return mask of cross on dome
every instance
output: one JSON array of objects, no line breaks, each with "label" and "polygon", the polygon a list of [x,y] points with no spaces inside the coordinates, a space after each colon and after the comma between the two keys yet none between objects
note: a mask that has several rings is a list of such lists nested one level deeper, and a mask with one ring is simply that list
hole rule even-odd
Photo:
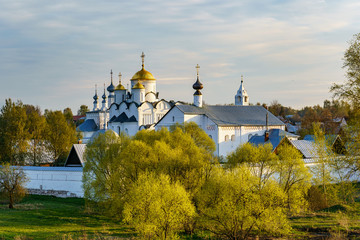
[{"label": "cross on dome", "polygon": [[195,68],[197,69],[197,76],[199,76],[199,71],[200,67],[198,63]]},{"label": "cross on dome", "polygon": [[144,61],[145,55],[143,51],[141,56],[142,60],[142,68],[144,68]]}]

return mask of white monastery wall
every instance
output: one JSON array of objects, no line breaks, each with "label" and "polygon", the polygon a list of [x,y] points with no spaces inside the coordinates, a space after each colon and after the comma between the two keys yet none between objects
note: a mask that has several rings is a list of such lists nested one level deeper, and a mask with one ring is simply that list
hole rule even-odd
[{"label": "white monastery wall", "polygon": [[60,197],[83,197],[82,180],[83,167],[45,167],[25,166],[21,169],[23,169],[28,179],[26,186],[30,193],[37,194],[50,195],[54,195]]},{"label": "white monastery wall", "polygon": [[155,129],[158,130],[163,127],[169,128],[170,126],[175,124],[176,123],[183,123],[184,121],[184,115],[179,109],[175,107],[171,112],[168,112],[161,121],[161,123],[156,125]]}]

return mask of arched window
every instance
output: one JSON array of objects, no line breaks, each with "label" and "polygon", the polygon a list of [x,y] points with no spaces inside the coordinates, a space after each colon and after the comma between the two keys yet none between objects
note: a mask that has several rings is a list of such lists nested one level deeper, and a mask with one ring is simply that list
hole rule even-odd
[{"label": "arched window", "polygon": [[226,135],[225,138],[225,142],[229,141],[229,135]]},{"label": "arched window", "polygon": [[209,136],[212,140],[212,135],[210,135]]},{"label": "arched window", "polygon": [[173,115],[172,120],[174,123],[175,121],[175,117]]},{"label": "arched window", "polygon": [[119,136],[121,132],[121,127],[119,125],[118,127],[118,132]]},{"label": "arched window", "polygon": [[246,96],[245,95],[244,102],[248,102],[248,97]]},{"label": "arched window", "polygon": [[129,129],[125,128],[125,133],[128,134],[128,130]]},{"label": "arched window", "polygon": [[235,141],[235,135],[231,135],[231,141]]}]

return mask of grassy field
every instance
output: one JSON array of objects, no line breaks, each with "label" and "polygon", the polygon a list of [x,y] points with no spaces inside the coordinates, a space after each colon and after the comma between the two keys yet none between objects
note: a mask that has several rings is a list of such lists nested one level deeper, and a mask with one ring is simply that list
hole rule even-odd
[{"label": "grassy field", "polygon": [[7,204],[0,205],[0,239],[77,239],[81,237],[97,238],[99,236],[115,236],[120,238],[126,238],[130,239],[134,234],[134,230],[120,223],[96,214],[92,214],[84,212],[84,200],[77,198],[58,198],[49,196],[28,195],[20,203],[15,205],[15,209],[12,210],[7,208]]},{"label": "grassy field", "polygon": [[[17,209],[9,210],[5,204],[0,205],[0,239],[64,239],[68,240],[73,239],[132,239],[136,237],[134,230],[130,227],[106,217],[92,213],[87,213],[84,209],[84,200],[76,198],[59,198],[48,196],[29,195],[14,207]],[[360,203],[356,203],[351,206],[336,206],[319,212],[307,214],[291,218],[290,220],[293,230],[291,235],[281,239],[360,239]],[[210,239],[207,237],[202,238],[198,236],[182,236],[182,239]]]}]

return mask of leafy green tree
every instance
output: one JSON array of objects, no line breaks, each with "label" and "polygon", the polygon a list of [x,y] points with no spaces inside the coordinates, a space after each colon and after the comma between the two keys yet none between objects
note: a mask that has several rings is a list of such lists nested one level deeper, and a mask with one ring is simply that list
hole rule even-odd
[{"label": "leafy green tree", "polygon": [[314,137],[315,142],[314,145],[314,153],[317,157],[317,161],[315,165],[311,168],[313,175],[313,180],[314,184],[320,186],[325,197],[326,204],[328,204],[329,196],[333,191],[335,189],[331,188],[335,185],[331,185],[333,178],[331,174],[332,171],[331,164],[332,161],[335,156],[325,137],[324,133],[321,129],[319,124],[314,124],[313,126],[315,134]]},{"label": "leafy green tree", "polygon": [[227,166],[233,168],[231,167],[236,167],[240,165],[247,165],[252,172],[254,176],[257,176],[257,182],[260,189],[273,175],[276,172],[278,159],[276,155],[272,150],[272,145],[270,144],[255,146],[249,143],[247,143],[238,147],[235,151],[228,155],[228,159]]},{"label": "leafy green tree", "polygon": [[80,116],[85,115],[87,114],[85,113],[90,111],[87,105],[81,105],[78,111],[77,110],[77,115],[82,115]]},{"label": "leafy green tree", "polygon": [[63,114],[68,124],[70,125],[74,124],[73,119],[73,114],[71,108],[68,107],[63,110]]},{"label": "leafy green tree", "polygon": [[44,142],[46,125],[46,120],[44,116],[41,113],[40,109],[30,105],[26,105],[27,119],[27,128],[29,132],[30,136],[30,143],[28,153],[28,157],[31,161],[31,165],[38,165],[43,162],[44,150],[44,146],[45,146]]},{"label": "leafy green tree", "polygon": [[216,149],[215,142],[207,135],[205,131],[204,131],[194,122],[186,122],[182,124],[177,123],[171,126],[170,127],[170,131],[172,132],[179,128],[184,132],[187,134],[189,134],[194,141],[197,146],[203,149],[209,153],[209,154],[213,154]]},{"label": "leafy green tree", "polygon": [[299,151],[292,146],[287,144],[280,146],[277,150],[279,161],[277,166],[278,180],[279,184],[287,196],[287,201],[288,209],[294,212],[298,212],[307,205],[305,197],[311,185],[310,183],[311,177],[309,170],[306,166]]},{"label": "leafy green tree", "polygon": [[18,164],[23,164],[24,162],[30,136],[27,127],[27,120],[26,111],[21,101],[14,103],[10,98],[5,100],[5,104],[0,111],[0,150],[2,159],[0,160],[3,162],[9,162],[13,165]]},{"label": "leafy green tree", "polygon": [[65,117],[61,111],[48,111],[45,116],[46,118],[46,130],[45,139],[47,148],[51,153],[56,165],[60,165],[64,163],[66,157],[69,152],[71,147],[76,141],[76,134],[75,127],[67,122]]},{"label": "leafy green tree", "polygon": [[[123,204],[123,197],[127,194],[130,185],[136,182],[140,175],[148,172],[158,175],[165,174],[169,176],[172,182],[178,182],[182,184],[189,193],[191,198],[199,190],[211,171],[212,165],[209,155],[205,150],[197,146],[191,136],[177,127],[172,133],[163,128],[159,131],[140,131],[133,137],[125,141],[123,136],[111,136],[106,132],[104,137],[102,133],[92,142],[88,144],[85,156],[87,160],[84,167],[84,181],[85,197],[90,200],[104,203],[109,213],[120,214]],[[121,143],[113,144],[109,144],[117,141]],[[107,153],[110,151],[115,153],[113,154]]]},{"label": "leafy green tree", "polygon": [[114,215],[121,215],[124,200],[124,196],[126,195],[128,187],[132,182],[128,180],[123,170],[122,161],[119,157],[121,154],[129,145],[130,140],[126,135],[122,134],[118,137],[113,131],[108,131],[103,134],[100,134],[88,144],[85,153],[85,163],[83,171],[83,180],[84,196],[88,204],[92,203],[97,204],[102,208]]},{"label": "leafy green tree", "polygon": [[[123,157],[125,164],[129,164],[133,166],[132,169],[154,171],[158,173],[163,173],[169,175],[172,180],[181,182],[185,188],[192,195],[199,189],[212,167],[213,159],[205,147],[199,147],[189,133],[184,131],[180,128],[175,128],[170,132],[165,128],[158,131],[141,131],[136,134],[133,139],[135,145],[127,150]],[[149,146],[147,148],[143,145],[135,141],[139,141]],[[140,154],[139,152],[145,152],[141,154],[145,157],[134,157]],[[143,158],[141,165],[136,159],[142,159]]]},{"label": "leafy green tree", "polygon": [[271,234],[269,235],[285,234],[289,231],[289,227],[285,213],[286,205],[286,196],[277,183],[271,180],[267,181],[260,189],[258,185],[257,177],[252,174],[248,167],[242,166],[226,170],[219,168],[213,171],[210,177],[203,186],[201,192],[197,195],[196,204],[198,206],[200,218],[203,220],[204,227],[220,238],[233,239],[248,239],[250,235],[261,232]]},{"label": "leafy green tree", "polygon": [[187,220],[195,215],[195,208],[191,202],[189,195],[181,184],[177,182],[173,183],[167,175],[160,174],[159,176],[144,173],[139,176],[137,180],[132,186],[127,196],[127,197],[124,209],[124,220],[132,224],[142,237],[149,239],[177,239],[176,233],[182,229],[183,225]]},{"label": "leafy green tree", "polygon": [[350,102],[353,108],[359,109],[360,103],[360,33],[354,35],[352,40],[348,43],[350,44],[344,55],[344,63],[342,67],[346,69],[347,77],[347,81],[343,84],[335,84],[331,87],[331,91],[334,93],[334,97],[338,97],[342,99],[346,100]]},{"label": "leafy green tree", "polygon": [[21,200],[21,198],[25,195],[26,191],[24,185],[27,181],[26,176],[23,170],[19,167],[11,166],[8,162],[7,164],[0,166],[0,194],[4,197],[9,201],[9,207],[10,209],[14,208],[14,203],[17,201]]}]

